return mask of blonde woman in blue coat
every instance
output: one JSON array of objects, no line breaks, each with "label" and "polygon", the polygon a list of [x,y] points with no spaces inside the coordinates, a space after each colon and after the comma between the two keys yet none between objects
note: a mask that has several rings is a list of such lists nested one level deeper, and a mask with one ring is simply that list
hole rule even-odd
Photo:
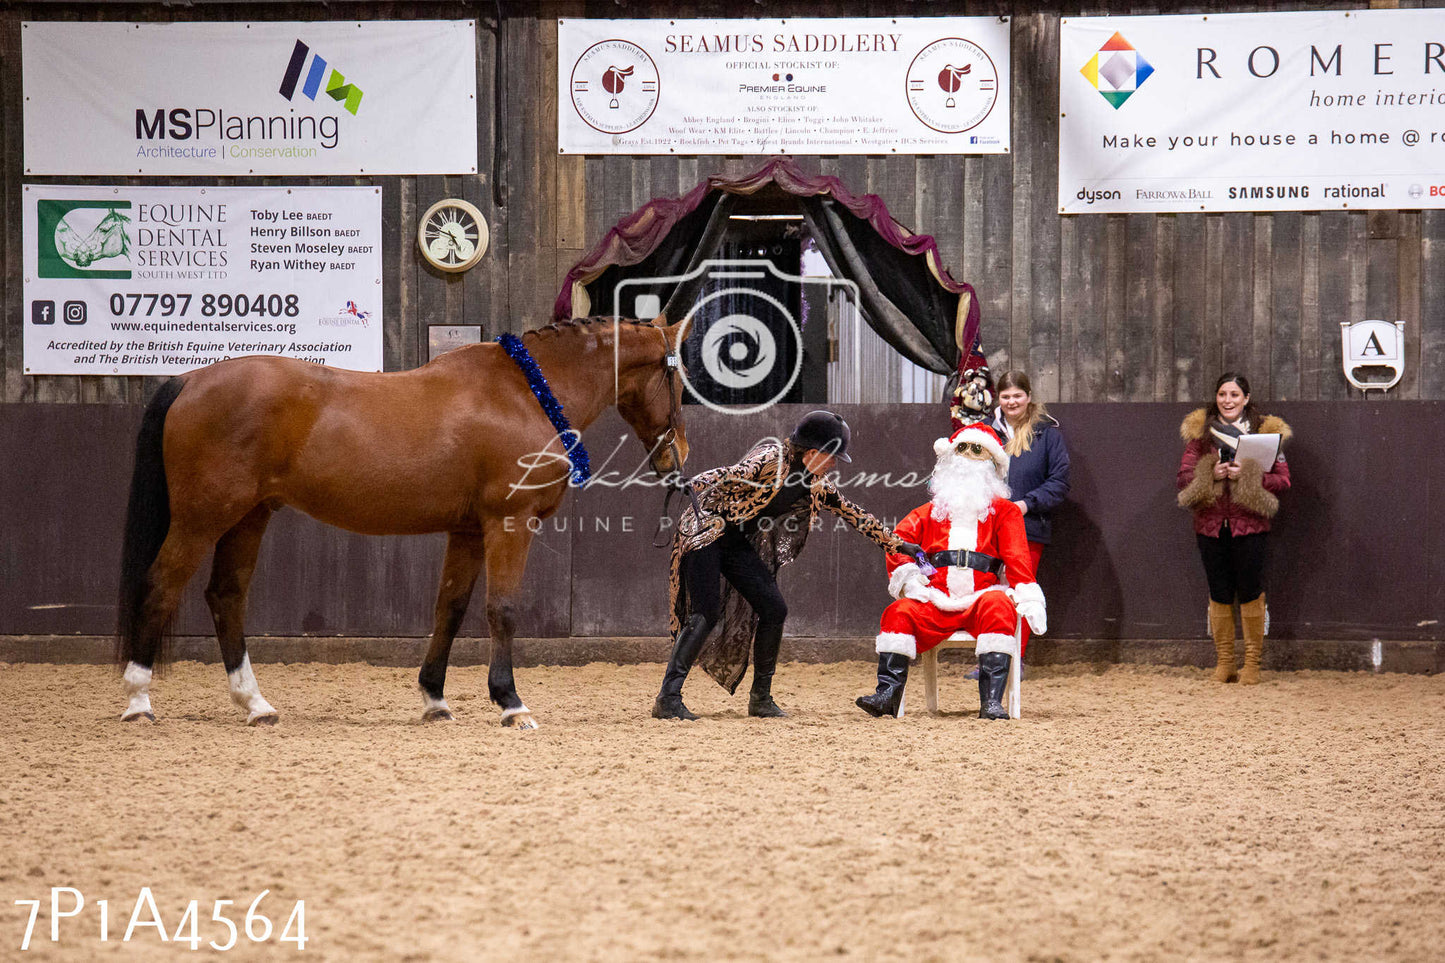
[{"label": "blonde woman in blue coat", "polygon": [[[999,378],[995,396],[999,402],[991,425],[1006,440],[1005,450],[1010,456],[1008,479],[1012,499],[1024,513],[1025,528],[1035,576],[1044,547],[1050,543],[1052,532],[1051,514],[1065,499],[1069,490],[1069,457],[1058,422],[1048,414],[1043,403],[1033,400],[1030,380],[1023,371],[1008,371]],[[1021,643],[1021,658],[1028,643],[1029,629],[1024,625]]]}]

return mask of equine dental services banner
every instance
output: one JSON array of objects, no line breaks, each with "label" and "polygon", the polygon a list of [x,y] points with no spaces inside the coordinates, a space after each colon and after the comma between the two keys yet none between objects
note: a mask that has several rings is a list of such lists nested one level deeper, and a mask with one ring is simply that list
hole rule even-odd
[{"label": "equine dental services banner", "polygon": [[24,169],[31,175],[99,175],[203,176],[475,173],[477,164],[476,55],[474,21],[89,23],[32,21],[23,23]]},{"label": "equine dental services banner", "polygon": [[1061,213],[1165,212],[1431,208],[1445,206],[1445,9],[1421,9],[1062,19],[1061,25],[1059,207]]},{"label": "equine dental services banner", "polygon": [[24,370],[26,374],[103,375],[172,375],[240,355],[275,354],[345,369],[382,370],[381,193],[378,187],[144,187],[27,185],[23,186]]},{"label": "equine dental services banner", "polygon": [[935,18],[672,20],[558,20],[558,140],[561,153],[604,154],[985,154],[1009,151],[1009,19],[994,17]]}]

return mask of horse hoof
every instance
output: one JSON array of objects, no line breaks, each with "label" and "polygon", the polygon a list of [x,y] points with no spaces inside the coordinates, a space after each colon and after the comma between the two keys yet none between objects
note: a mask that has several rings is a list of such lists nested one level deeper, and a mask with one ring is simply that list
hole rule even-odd
[{"label": "horse hoof", "polygon": [[155,715],[150,711],[141,711],[143,712],[130,713],[124,714],[121,718],[121,722],[131,722],[143,720],[151,722],[155,722]]},{"label": "horse hoof", "polygon": [[247,725],[251,727],[265,726],[270,727],[276,726],[279,722],[279,714],[275,712],[264,713],[248,718]]},{"label": "horse hoof", "polygon": [[539,728],[539,725],[529,712],[520,712],[502,719],[503,726],[514,727],[520,730],[533,730]]},{"label": "horse hoof", "polygon": [[437,722],[450,722],[455,721],[455,717],[449,709],[443,708],[433,708],[426,710],[421,720],[426,723]]}]

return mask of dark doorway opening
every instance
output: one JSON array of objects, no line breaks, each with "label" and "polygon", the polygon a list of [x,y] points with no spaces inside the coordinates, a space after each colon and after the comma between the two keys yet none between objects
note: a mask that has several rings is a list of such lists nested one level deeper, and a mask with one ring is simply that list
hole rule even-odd
[{"label": "dark doorway opening", "polygon": [[[695,303],[683,352],[689,375],[688,403],[708,402],[727,405],[756,405],[774,401],[789,403],[824,403],[826,392],[826,325],[808,325],[802,269],[804,230],[802,214],[778,210],[731,214]],[[819,330],[823,333],[822,350],[815,344]]]}]

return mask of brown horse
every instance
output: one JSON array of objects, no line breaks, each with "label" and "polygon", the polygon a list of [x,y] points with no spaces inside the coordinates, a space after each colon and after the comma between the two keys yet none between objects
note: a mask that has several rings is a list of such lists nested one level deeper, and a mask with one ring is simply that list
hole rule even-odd
[{"label": "brown horse", "polygon": [[[276,509],[288,504],[324,522],[365,534],[449,533],[430,642],[419,676],[427,720],[453,718],[442,694],[449,652],[481,569],[486,568],[486,611],[491,637],[489,692],[505,723],[533,729],[537,724],[517,694],[513,674],[514,609],[532,536],[526,519],[548,517],[558,509],[569,484],[565,448],[523,372],[498,344],[478,344],[450,352],[419,369],[385,374],[352,372],[269,355],[231,359],[166,381],[147,407],[139,434],[124,540],[117,649],[130,702],[121,719],[152,718],[148,687],[182,590],[213,545],[215,558],[205,596],[213,617],[233,700],[246,711],[248,724],[275,724],[278,713],[260,694],[246,649],[242,626],[246,596],[265,528]],[[613,404],[648,449],[652,467],[660,474],[680,471],[687,452],[675,358],[680,327],[654,322],[594,320],[551,324],[522,338],[577,433]],[[555,477],[518,464],[541,451],[559,456]]]}]

